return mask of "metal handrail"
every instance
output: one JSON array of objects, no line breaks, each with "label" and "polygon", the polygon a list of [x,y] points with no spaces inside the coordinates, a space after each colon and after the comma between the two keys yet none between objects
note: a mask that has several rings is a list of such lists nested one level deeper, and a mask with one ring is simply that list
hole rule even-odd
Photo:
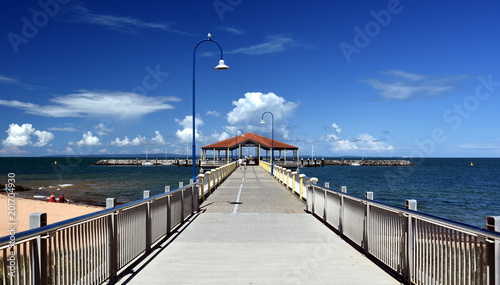
[{"label": "metal handrail", "polygon": [[411,284],[497,284],[499,276],[495,276],[494,270],[499,267],[500,260],[495,255],[495,248],[500,242],[500,233],[498,232],[427,214],[352,195],[339,191],[312,184],[307,185],[308,191],[307,211],[311,213],[331,227],[352,244],[356,245],[361,251],[382,263],[392,271]]}]

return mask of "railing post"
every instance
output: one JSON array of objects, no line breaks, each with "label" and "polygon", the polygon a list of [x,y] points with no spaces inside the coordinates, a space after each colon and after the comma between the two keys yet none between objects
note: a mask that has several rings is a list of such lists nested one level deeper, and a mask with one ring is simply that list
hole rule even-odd
[{"label": "railing post", "polygon": [[297,172],[295,171],[293,172],[292,173],[292,182],[291,189],[292,193],[295,193],[296,183],[296,176]]},{"label": "railing post", "polygon": [[117,217],[118,213],[113,213],[109,215],[108,224],[108,233],[109,231],[108,240],[108,257],[109,279],[109,284],[113,284],[117,281],[118,263],[118,236],[117,229],[118,231],[117,221]]},{"label": "railing post", "polygon": [[303,200],[304,184],[304,177],[307,175],[303,174],[300,174],[299,177],[299,199],[302,200]]},{"label": "railing post", "polygon": [[[30,264],[32,269],[31,274],[31,279],[34,284],[47,284],[47,270],[48,266],[47,261],[47,240],[39,235],[36,239],[30,242]],[[47,213],[33,213],[29,215],[29,228],[32,229],[42,227],[47,225]]]},{"label": "railing post", "polygon": [[199,212],[199,204],[200,206],[199,199],[199,190],[201,186],[199,185],[201,185],[198,180],[197,183],[194,184],[192,188],[192,209],[191,213],[194,214],[195,212]]},{"label": "railing post", "polygon": [[[370,242],[371,238],[370,233],[371,225],[370,204],[369,202],[366,202],[365,214],[364,229],[364,239],[363,237],[364,243],[364,249],[366,254],[370,254]],[[369,200],[373,200],[374,198],[373,192],[366,192],[365,194],[365,198]]]},{"label": "railing post", "polygon": [[165,186],[165,193],[167,193],[171,191],[171,186]]},{"label": "railing post", "polygon": [[166,219],[167,225],[167,236],[168,238],[171,234],[172,223],[171,204],[171,199],[172,195],[170,193],[167,197],[167,215]]},{"label": "railing post", "polygon": [[205,198],[204,191],[205,193],[204,188],[204,176],[206,175],[202,174],[199,174],[198,177],[200,187],[200,191],[199,196],[200,194],[200,199],[204,200]]},{"label": "railing post", "polygon": [[[152,236],[152,221],[151,204],[155,201],[149,201],[146,205],[146,221],[145,225],[146,231],[146,240],[145,253],[148,254],[151,252]],[[148,190],[144,191],[144,199],[149,198],[150,196],[150,192],[151,191]]]},{"label": "railing post", "polygon": [[[487,268],[487,279],[489,279],[488,285],[500,285],[500,240],[494,240],[494,241],[490,241],[486,243]],[[493,231],[500,232],[500,216],[488,216],[486,219],[486,229]]]},{"label": "railing post", "polygon": [[330,188],[330,183],[328,182],[324,182],[324,187],[326,188]]},{"label": "railing post", "polygon": [[[340,195],[340,204],[339,223],[339,232],[343,235],[344,214],[344,195]],[[345,193],[347,193],[347,186],[340,186],[339,188],[340,192]]]},{"label": "railing post", "polygon": [[[415,223],[413,223],[413,215],[409,213],[406,220],[406,224],[405,231],[406,229],[405,248],[405,255],[404,260],[405,262],[403,272],[403,276],[405,276],[406,280],[411,281],[413,274],[414,255],[415,231]],[[410,210],[417,211],[417,200],[413,199],[407,199],[405,202],[406,208]]]},{"label": "railing post", "polygon": [[144,190],[143,193],[143,199],[151,198],[150,197],[150,192],[152,191],[148,190]]},{"label": "railing post", "polygon": [[286,186],[287,188],[291,187],[291,181],[290,183],[291,175],[291,171],[292,170],[288,169],[286,171]]},{"label": "railing post", "polygon": [[207,191],[208,193],[212,193],[211,188],[211,171],[207,171],[205,174],[207,179]]},{"label": "railing post", "polygon": [[[314,185],[316,185],[318,181],[318,179],[314,177],[313,177],[309,179],[309,180],[312,185],[310,185],[307,187],[311,189],[311,191],[309,191],[307,198],[308,210],[312,213],[314,213],[315,209],[315,196]],[[309,197],[309,193],[311,194]]]},{"label": "railing post", "polygon": [[106,201],[106,209],[114,208],[116,205],[116,198],[107,198]]}]

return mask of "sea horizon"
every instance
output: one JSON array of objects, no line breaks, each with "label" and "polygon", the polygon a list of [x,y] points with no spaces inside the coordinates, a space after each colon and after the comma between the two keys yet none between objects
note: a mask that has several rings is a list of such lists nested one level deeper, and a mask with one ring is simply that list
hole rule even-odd
[{"label": "sea horizon", "polygon": [[[406,199],[417,199],[418,210],[424,213],[484,228],[486,216],[500,215],[500,197],[500,159],[475,157],[457,158],[427,157],[429,158],[408,158],[415,166],[396,167],[392,166],[345,166],[303,167],[298,171],[309,177],[319,178],[318,184],[322,186],[329,181],[330,189],[338,190],[340,186],[347,186],[348,194],[363,197],[366,191],[374,192],[374,200],[403,208]],[[178,188],[180,182],[187,186],[191,177],[191,167],[162,166],[97,166],[92,164],[101,159],[110,158],[106,156],[94,157],[77,157],[67,156],[65,160],[58,157],[0,157],[0,181],[6,181],[9,173],[15,173],[16,185],[26,187],[31,190],[17,192],[18,197],[37,199],[45,199],[52,193],[58,195],[63,193],[71,202],[104,206],[106,198],[116,198],[119,205],[141,199],[144,190],[150,190],[153,196],[165,192],[165,186],[169,186],[171,190]],[[394,157],[371,157],[368,159],[394,159]],[[334,159],[338,157],[325,157],[325,159]]]}]

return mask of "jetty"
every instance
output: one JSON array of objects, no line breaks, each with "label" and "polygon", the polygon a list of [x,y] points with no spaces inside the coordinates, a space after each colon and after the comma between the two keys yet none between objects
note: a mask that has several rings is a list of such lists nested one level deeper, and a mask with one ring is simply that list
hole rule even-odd
[{"label": "jetty", "polygon": [[172,190],[166,187],[165,192],[151,197],[149,189],[144,191],[143,199],[117,206],[113,198],[107,198],[105,210],[48,225],[45,212],[30,214],[30,230],[0,237],[0,259],[5,263],[0,268],[0,281],[4,284],[195,284],[425,284],[477,284],[498,285],[500,281],[500,216],[486,217],[486,228],[474,227],[418,212],[415,200],[407,199],[405,209],[373,201],[373,192],[367,192],[364,198],[348,195],[346,185],[337,190],[319,186],[318,179],[261,161],[258,166],[239,167],[236,162],[229,163],[198,176],[188,185]]},{"label": "jetty", "polygon": [[326,165],[339,166],[413,166],[415,165],[408,160],[384,159],[356,159],[358,160],[353,159],[349,160],[340,159],[300,159],[300,167],[321,167]]}]

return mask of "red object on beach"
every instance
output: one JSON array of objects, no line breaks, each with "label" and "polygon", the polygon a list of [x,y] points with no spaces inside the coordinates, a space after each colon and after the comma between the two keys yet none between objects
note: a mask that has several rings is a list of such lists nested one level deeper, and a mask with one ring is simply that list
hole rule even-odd
[{"label": "red object on beach", "polygon": [[61,203],[66,202],[66,200],[64,196],[65,195],[61,195],[58,199],[58,202]]}]

